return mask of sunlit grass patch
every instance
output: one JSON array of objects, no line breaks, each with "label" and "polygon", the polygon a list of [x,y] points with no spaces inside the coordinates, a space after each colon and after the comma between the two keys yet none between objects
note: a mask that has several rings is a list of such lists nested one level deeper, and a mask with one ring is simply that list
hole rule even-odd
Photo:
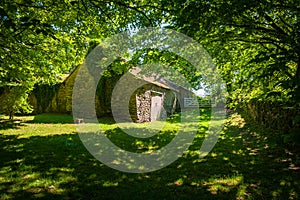
[{"label": "sunlit grass patch", "polygon": [[[269,142],[271,133],[265,133],[252,128],[247,123],[242,121],[241,116],[234,115],[230,117],[217,143],[209,154],[203,158],[199,158],[199,151],[208,129],[210,116],[208,111],[201,111],[200,122],[196,129],[197,133],[192,144],[178,160],[166,167],[154,172],[142,174],[134,174],[121,172],[108,167],[94,158],[83,145],[76,131],[76,126],[70,121],[70,116],[50,115],[18,117],[20,122],[17,126],[0,129],[0,199],[33,199],[37,198],[48,199],[192,199],[254,199],[298,199],[300,188],[297,153]],[[126,134],[111,118],[100,118],[98,126],[111,141],[123,149],[135,152],[153,152],[167,144],[173,139],[180,127],[180,114],[165,121],[159,121],[152,124],[148,123],[133,125],[129,123],[125,124],[128,129],[149,130],[158,134],[147,138],[135,138]],[[196,127],[191,121],[192,126],[185,129],[187,132]],[[47,118],[55,118],[51,122],[47,123]],[[57,119],[64,118],[61,124]]]},{"label": "sunlit grass patch", "polygon": [[233,188],[240,184],[242,184],[243,178],[243,176],[241,175],[235,175],[235,176],[224,178],[213,177],[208,180],[208,181],[203,183],[203,185],[209,186],[208,191],[209,191],[213,194],[217,194],[219,190],[219,192],[228,192]]}]

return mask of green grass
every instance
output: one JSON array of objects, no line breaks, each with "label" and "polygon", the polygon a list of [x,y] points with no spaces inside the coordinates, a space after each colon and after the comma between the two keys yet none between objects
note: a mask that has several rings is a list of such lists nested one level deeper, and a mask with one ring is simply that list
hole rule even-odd
[{"label": "green grass", "polygon": [[[202,110],[200,127],[193,143],[183,156],[170,165],[160,170],[148,173],[138,174],[125,173],[109,168],[94,158],[84,147],[77,133],[71,117],[64,115],[44,115],[20,117],[13,123],[6,120],[0,120],[0,199],[123,199],[299,199],[300,183],[298,151],[289,149],[278,143],[276,138],[271,131],[258,129],[248,124],[237,113],[230,116],[217,144],[207,157],[199,159],[199,150],[204,138],[208,126],[209,112]],[[147,124],[141,124],[134,128],[157,131],[161,125],[165,126],[159,134],[148,139],[138,139],[128,136],[109,118],[103,118],[99,120],[103,131],[115,144],[127,150],[136,152],[151,151],[158,149],[170,142],[174,136],[179,125],[179,114],[164,124],[157,122],[151,127]],[[130,124],[124,124],[130,128]]]}]

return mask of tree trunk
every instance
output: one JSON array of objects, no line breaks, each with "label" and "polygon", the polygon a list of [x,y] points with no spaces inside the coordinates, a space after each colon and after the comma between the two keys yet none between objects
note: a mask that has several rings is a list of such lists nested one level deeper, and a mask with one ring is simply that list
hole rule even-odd
[{"label": "tree trunk", "polygon": [[10,110],[9,115],[9,120],[13,120],[14,116],[14,110]]},{"label": "tree trunk", "polygon": [[297,66],[297,68],[294,80],[294,85],[295,89],[293,97],[294,97],[293,100],[297,102],[300,102],[300,54],[299,56],[299,60]]},{"label": "tree trunk", "polygon": [[174,114],[176,107],[177,100],[177,96],[175,92],[174,93],[174,100],[171,111],[171,115]]}]

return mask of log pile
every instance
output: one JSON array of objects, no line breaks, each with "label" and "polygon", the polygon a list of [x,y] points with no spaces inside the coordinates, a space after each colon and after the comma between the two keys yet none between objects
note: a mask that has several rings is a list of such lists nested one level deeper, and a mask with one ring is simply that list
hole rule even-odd
[{"label": "log pile", "polygon": [[151,120],[151,91],[146,91],[145,93],[141,93],[136,95],[137,119],[138,122],[150,122]]}]

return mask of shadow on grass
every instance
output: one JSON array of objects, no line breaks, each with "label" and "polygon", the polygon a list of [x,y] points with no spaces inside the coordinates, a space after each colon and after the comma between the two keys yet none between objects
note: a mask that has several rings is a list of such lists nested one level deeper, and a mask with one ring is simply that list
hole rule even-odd
[{"label": "shadow on grass", "polygon": [[0,130],[12,129],[19,128],[22,126],[24,126],[24,125],[21,120],[14,120],[0,119]]},{"label": "shadow on grass", "polygon": [[34,116],[34,119],[27,122],[28,123],[37,123],[54,124],[73,124],[74,122],[72,115],[62,114],[52,114],[46,113],[48,114],[42,114]]},{"label": "shadow on grass", "polygon": [[270,144],[270,140],[261,133],[255,132],[245,125],[241,127],[242,123],[228,124],[226,130],[213,150],[206,158],[199,159],[198,151],[203,140],[202,136],[196,137],[194,143],[182,157],[167,167],[154,172],[142,174],[133,174],[120,172],[107,167],[92,157],[83,146],[77,134],[65,134],[42,137],[38,136],[33,136],[29,138],[22,138],[15,136],[0,134],[0,179],[0,199],[31,199],[35,198],[44,199],[273,199],[295,199],[299,198],[300,185],[296,154],[280,147]]}]

